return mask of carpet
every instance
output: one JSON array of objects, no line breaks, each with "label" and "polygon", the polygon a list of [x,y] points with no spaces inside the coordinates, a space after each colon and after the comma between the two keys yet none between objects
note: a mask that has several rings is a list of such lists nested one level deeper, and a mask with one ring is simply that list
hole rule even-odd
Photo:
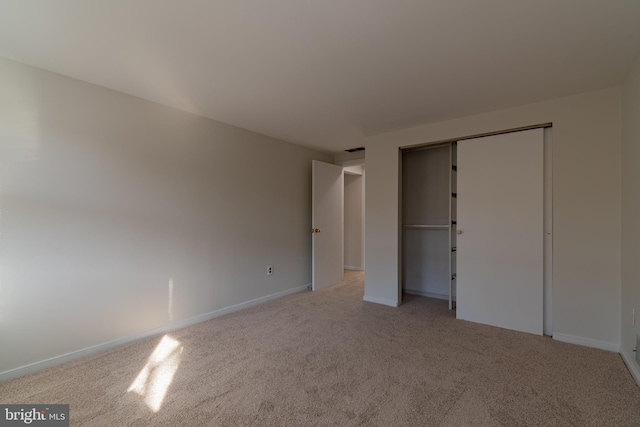
[{"label": "carpet", "polygon": [[559,342],[553,339],[457,320],[445,301],[406,295],[402,307],[396,308],[363,302],[363,273],[347,271],[344,282],[320,291],[294,294],[161,336],[144,340],[0,384],[0,403],[70,403],[71,426],[446,426],[640,426],[640,391],[618,354]]}]

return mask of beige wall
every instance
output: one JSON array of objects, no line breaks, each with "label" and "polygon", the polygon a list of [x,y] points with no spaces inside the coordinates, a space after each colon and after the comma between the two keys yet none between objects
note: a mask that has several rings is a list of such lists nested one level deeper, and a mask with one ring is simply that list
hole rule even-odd
[{"label": "beige wall", "polygon": [[366,145],[367,161],[366,213],[366,273],[365,300],[394,305],[398,303],[399,252],[398,247],[399,147],[548,122],[553,122],[553,328],[555,338],[616,351],[620,343],[620,247],[621,175],[620,88],[611,88],[603,90],[452,120],[370,137],[356,143]]},{"label": "beige wall", "polygon": [[[640,334],[640,56],[630,71],[622,87],[622,229],[622,309],[621,322],[622,334],[621,351],[637,380],[640,384],[640,366],[634,361],[635,357],[633,350],[636,344],[636,336]],[[633,324],[632,311],[635,307],[636,317],[635,327]]]},{"label": "beige wall", "polygon": [[[331,161],[332,157],[267,137],[0,58],[0,353],[0,379],[9,377],[15,369],[61,355],[143,334],[155,328],[179,325],[198,316],[307,285],[311,282],[310,188],[311,159]],[[266,277],[266,265],[274,265],[275,275]]]}]

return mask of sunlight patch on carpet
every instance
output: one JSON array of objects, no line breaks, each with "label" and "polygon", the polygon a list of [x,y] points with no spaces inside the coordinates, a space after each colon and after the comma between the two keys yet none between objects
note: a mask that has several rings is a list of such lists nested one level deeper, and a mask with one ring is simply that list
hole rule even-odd
[{"label": "sunlight patch on carpet", "polygon": [[147,362],[129,388],[126,392],[134,392],[142,397],[149,408],[154,412],[159,412],[165,397],[180,363],[183,347],[180,342],[165,334],[149,358]]}]

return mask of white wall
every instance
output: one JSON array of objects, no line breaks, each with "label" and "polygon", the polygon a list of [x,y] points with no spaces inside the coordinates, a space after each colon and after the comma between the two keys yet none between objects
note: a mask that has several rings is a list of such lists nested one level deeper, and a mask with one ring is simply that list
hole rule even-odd
[{"label": "white wall", "polygon": [[[311,280],[310,190],[311,159],[331,161],[333,157],[227,125],[0,58],[0,373],[82,349],[131,336],[230,306],[309,284]],[[274,265],[275,275],[266,277],[266,265]]]},{"label": "white wall", "polygon": [[[630,71],[622,86],[622,258],[622,308],[621,325],[622,333],[621,352],[636,378],[640,384],[640,366],[634,362],[635,356],[633,352],[636,342],[636,337],[640,332],[640,181],[640,56]],[[636,322],[634,327],[632,317],[632,308],[636,309]]]},{"label": "white wall", "polygon": [[364,265],[363,229],[364,189],[363,183],[364,179],[363,175],[354,175],[345,173],[344,178],[344,263],[345,269],[356,270],[362,270]]},{"label": "white wall", "polygon": [[398,254],[398,160],[400,147],[549,122],[553,122],[553,326],[555,338],[617,351],[620,341],[620,249],[621,175],[620,88],[616,87],[428,125],[370,137],[354,144],[366,146],[367,160],[366,222],[366,266],[365,300],[397,305],[400,297],[398,290],[399,263]]}]

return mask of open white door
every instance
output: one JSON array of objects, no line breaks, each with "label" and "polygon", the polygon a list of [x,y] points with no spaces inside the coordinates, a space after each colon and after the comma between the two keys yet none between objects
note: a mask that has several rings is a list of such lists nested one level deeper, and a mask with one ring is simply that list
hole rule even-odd
[{"label": "open white door", "polygon": [[457,227],[457,318],[466,320],[541,335],[543,331],[543,209],[543,128],[457,142]]},{"label": "open white door", "polygon": [[344,180],[342,167],[314,160],[312,164],[312,287],[314,291],[341,282],[343,278],[343,265],[344,261],[343,250],[344,239],[343,235],[344,215]]}]

